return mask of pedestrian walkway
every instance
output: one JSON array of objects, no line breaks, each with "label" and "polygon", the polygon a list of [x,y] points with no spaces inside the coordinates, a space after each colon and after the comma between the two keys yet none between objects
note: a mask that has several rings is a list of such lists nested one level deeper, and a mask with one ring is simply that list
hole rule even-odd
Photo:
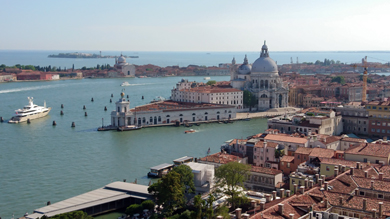
[{"label": "pedestrian walkway", "polygon": [[301,110],[301,108],[287,107],[289,108],[285,108],[271,109],[267,111],[261,112],[246,112],[238,113],[236,114],[236,118],[237,120],[241,119],[250,118],[264,118],[280,116],[281,115],[295,113]]}]

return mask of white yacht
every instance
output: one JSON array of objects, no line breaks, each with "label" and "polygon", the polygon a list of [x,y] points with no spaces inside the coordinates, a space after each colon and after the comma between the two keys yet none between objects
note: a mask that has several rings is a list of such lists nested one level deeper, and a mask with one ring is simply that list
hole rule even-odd
[{"label": "white yacht", "polygon": [[130,86],[130,84],[126,81],[124,82],[119,86]]},{"label": "white yacht", "polygon": [[47,108],[46,106],[46,102],[44,102],[44,107],[36,105],[33,102],[33,97],[28,97],[29,103],[29,105],[24,106],[23,109],[21,109],[15,110],[15,114],[9,121],[9,123],[16,123],[25,122],[29,119],[31,120],[43,117],[47,115],[50,112],[51,108],[52,107]]}]

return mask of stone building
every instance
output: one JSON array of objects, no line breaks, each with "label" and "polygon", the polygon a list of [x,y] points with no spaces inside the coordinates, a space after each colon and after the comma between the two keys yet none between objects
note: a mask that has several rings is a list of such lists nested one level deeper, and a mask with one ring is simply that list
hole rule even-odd
[{"label": "stone building", "polygon": [[258,110],[267,110],[273,108],[282,108],[288,106],[288,88],[285,87],[282,80],[279,76],[277,65],[274,60],[269,57],[268,48],[264,42],[260,56],[252,65],[250,65],[246,56],[245,55],[244,63],[237,68],[235,66],[235,59],[232,60],[231,84],[234,88],[242,90],[247,90],[254,94],[258,99],[258,104],[257,106]]},{"label": "stone building", "polygon": [[122,55],[118,58],[115,58],[115,63],[114,68],[115,68],[121,71],[125,77],[135,77],[135,74],[136,70],[135,66],[126,62],[126,58],[121,54]]}]

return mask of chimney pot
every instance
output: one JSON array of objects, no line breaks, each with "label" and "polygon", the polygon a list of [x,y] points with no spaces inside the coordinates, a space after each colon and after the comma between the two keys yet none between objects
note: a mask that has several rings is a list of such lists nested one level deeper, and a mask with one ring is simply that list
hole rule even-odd
[{"label": "chimney pot", "polygon": [[358,196],[359,194],[359,189],[357,187],[355,190],[355,196]]},{"label": "chimney pot", "polygon": [[294,214],[289,214],[289,219],[294,219]]},{"label": "chimney pot", "polygon": [[280,215],[283,215],[284,207],[284,205],[282,204],[278,204],[278,210]]},{"label": "chimney pot", "polygon": [[305,188],[305,186],[300,186],[300,193],[303,194],[304,194]]},{"label": "chimney pot", "polygon": [[360,162],[357,162],[356,165],[356,169],[359,169],[360,165]]},{"label": "chimney pot", "polygon": [[306,187],[304,188],[309,188],[309,181],[306,177],[304,184],[306,184],[304,186]]},{"label": "chimney pot", "polygon": [[378,205],[379,203],[379,217],[382,217],[383,215],[383,202],[379,202]]},{"label": "chimney pot", "polygon": [[252,208],[256,208],[257,206],[256,200],[252,200],[251,202],[251,206]]},{"label": "chimney pot", "polygon": [[379,180],[383,180],[383,173],[381,171],[379,174]]},{"label": "chimney pot", "polygon": [[298,189],[298,185],[296,184],[294,184],[294,191],[293,191],[295,194],[299,191],[297,191]]},{"label": "chimney pot", "polygon": [[314,183],[313,180],[310,180],[309,183],[309,188],[312,188]]},{"label": "chimney pot", "polygon": [[237,219],[241,219],[241,213],[242,209],[240,208],[238,208],[235,210],[236,216]]},{"label": "chimney pot", "polygon": [[364,174],[365,174],[365,178],[368,178],[368,171],[365,171]]},{"label": "chimney pot", "polygon": [[319,180],[319,186],[322,187],[322,181],[324,180],[320,179]]},{"label": "chimney pot", "polygon": [[273,200],[276,200],[276,193],[278,192],[274,191],[272,193]]},{"label": "chimney pot", "polygon": [[290,193],[291,191],[290,190],[286,190],[286,197],[290,197]]},{"label": "chimney pot", "polygon": [[343,205],[343,199],[341,195],[339,198],[339,205]]},{"label": "chimney pot", "polygon": [[328,182],[324,182],[324,187],[327,192],[328,190]]},{"label": "chimney pot", "polygon": [[340,169],[336,168],[334,170],[334,175],[335,177],[339,175],[339,170]]},{"label": "chimney pot", "polygon": [[363,198],[363,210],[366,211],[367,206],[367,202],[366,198]]},{"label": "chimney pot", "polygon": [[280,189],[280,194],[281,198],[284,198],[285,194],[284,193],[284,189],[282,189],[284,188]]},{"label": "chimney pot", "polygon": [[265,202],[260,202],[260,209],[261,211],[265,210]]},{"label": "chimney pot", "polygon": [[371,189],[374,189],[374,181],[372,179],[371,184]]},{"label": "chimney pot", "polygon": [[354,176],[354,167],[350,167],[350,175],[353,176]]},{"label": "chimney pot", "polygon": [[325,208],[329,208],[329,204],[327,198],[324,198],[323,201],[325,205]]}]

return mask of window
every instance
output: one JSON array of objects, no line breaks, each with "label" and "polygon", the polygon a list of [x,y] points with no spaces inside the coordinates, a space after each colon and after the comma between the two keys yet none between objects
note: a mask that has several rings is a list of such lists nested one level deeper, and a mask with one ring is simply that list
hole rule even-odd
[{"label": "window", "polygon": [[364,158],[364,162],[367,163],[367,158]]},{"label": "window", "polygon": [[290,163],[287,163],[287,167],[290,168]]},{"label": "window", "polygon": [[380,129],[377,129],[377,132],[380,133]]},{"label": "window", "polygon": [[386,130],[382,129],[382,133],[386,133]]},{"label": "window", "polygon": [[284,162],[281,162],[281,165],[284,166]]},{"label": "window", "polygon": [[381,199],[383,199],[383,194],[378,194],[378,198]]},{"label": "window", "polygon": [[297,155],[297,158],[300,159],[300,155]]},{"label": "window", "polygon": [[365,194],[365,192],[364,191],[360,191],[359,194],[360,196],[364,196]]},{"label": "window", "polygon": [[329,171],[330,170],[329,166],[326,166],[326,171]]}]

